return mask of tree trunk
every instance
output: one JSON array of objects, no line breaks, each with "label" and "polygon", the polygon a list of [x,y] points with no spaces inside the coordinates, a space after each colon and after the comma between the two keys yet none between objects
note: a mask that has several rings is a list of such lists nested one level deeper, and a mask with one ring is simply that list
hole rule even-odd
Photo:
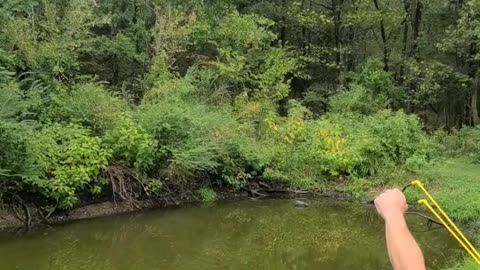
[{"label": "tree trunk", "polygon": [[[302,23],[301,30],[301,49],[302,55],[306,55],[307,53],[306,48],[307,50],[307,28]],[[302,12],[305,12],[305,0],[302,0],[301,7]]]},{"label": "tree trunk", "polygon": [[478,94],[480,86],[480,70],[476,69],[478,70],[475,73],[474,81],[473,86],[473,91],[471,99],[471,106],[470,110],[471,110],[472,121],[472,125],[475,126],[479,124],[480,124],[480,120],[478,110]]},{"label": "tree trunk", "polygon": [[280,40],[282,47],[285,47],[286,43],[286,25],[287,23],[285,14],[287,5],[286,2],[288,0],[282,0],[282,12],[281,23],[280,36]]},{"label": "tree trunk", "polygon": [[402,51],[403,56],[406,57],[408,56],[408,43],[409,29],[409,25],[408,23],[411,19],[411,14],[410,10],[411,3],[410,5],[410,0],[404,0],[404,7],[406,20],[404,24]]},{"label": "tree trunk", "polygon": [[[387,42],[386,32],[384,22],[383,13],[380,22],[380,31],[383,44],[383,56],[384,66],[384,70],[388,72],[389,70],[389,48]],[[379,0],[373,0],[376,10],[382,12],[379,6],[378,1]]]},{"label": "tree trunk", "polygon": [[418,60],[418,40],[420,35],[422,22],[422,17],[423,5],[421,1],[422,0],[411,0],[410,13],[411,11],[411,22],[412,34],[412,38],[411,42],[412,42],[411,52],[411,56]]},{"label": "tree trunk", "polygon": [[475,126],[480,123],[478,111],[478,94],[480,86],[480,62],[474,59],[477,54],[478,54],[478,50],[476,44],[472,42],[470,46],[468,54],[467,67],[468,73],[473,83],[472,86],[472,93],[466,101],[466,119],[465,124]]},{"label": "tree trunk", "polygon": [[336,62],[338,70],[338,77],[337,81],[339,86],[342,87],[344,83],[344,69],[343,53],[342,30],[342,12],[343,0],[332,0],[332,6],[334,21],[334,35],[336,54]]},{"label": "tree trunk", "polygon": [[[402,56],[405,60],[408,56],[408,42],[409,30],[410,10],[410,0],[403,0],[404,6],[405,16],[405,20],[402,22],[403,26],[402,50]],[[401,63],[398,79],[399,84],[403,84],[404,82],[405,70],[405,64]]]}]

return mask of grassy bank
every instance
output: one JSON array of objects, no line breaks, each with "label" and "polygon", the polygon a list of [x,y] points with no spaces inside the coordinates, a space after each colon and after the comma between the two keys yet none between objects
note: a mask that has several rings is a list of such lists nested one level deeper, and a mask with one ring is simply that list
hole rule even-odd
[{"label": "grassy bank", "polygon": [[476,221],[480,220],[480,165],[459,159],[451,159],[432,166],[428,166],[422,170],[418,170],[417,173],[421,179],[426,179],[426,183],[434,196],[438,201],[448,212],[456,220],[463,223]]},{"label": "grassy bank", "polygon": [[474,270],[478,269],[478,264],[476,263],[472,260],[468,260],[468,261],[458,264],[457,265],[452,267],[453,268],[449,268],[449,270]]},{"label": "grassy bank", "polygon": [[[473,163],[469,160],[461,159],[446,159],[424,167],[415,171],[416,176],[424,182],[427,188],[451,218],[455,220],[464,231],[468,232],[472,242],[477,248],[480,244],[480,237],[478,233],[480,229],[480,168],[479,164]],[[449,270],[469,270],[478,269],[478,265],[468,257],[463,263],[458,263]],[[420,192],[408,191],[408,196],[409,200],[414,200],[425,197]]]}]

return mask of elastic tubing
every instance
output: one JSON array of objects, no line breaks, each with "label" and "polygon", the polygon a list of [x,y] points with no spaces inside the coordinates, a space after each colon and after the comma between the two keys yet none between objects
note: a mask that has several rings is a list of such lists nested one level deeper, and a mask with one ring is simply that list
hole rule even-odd
[{"label": "elastic tubing", "polygon": [[446,228],[452,235],[461,245],[477,263],[480,265],[480,258],[477,258],[477,257],[474,253],[458,236],[446,223],[442,217],[436,212],[427,200],[423,199],[418,201],[418,204],[425,205]]},{"label": "elastic tubing", "polygon": [[[427,197],[440,212],[443,216],[448,222],[448,225],[442,217],[441,219],[440,215],[433,208],[427,200],[421,200],[417,203],[423,204],[440,220],[453,236],[456,238],[475,260],[480,266],[480,255],[476,249],[455,224],[448,216],[438,204],[424,187],[422,183],[418,180],[411,182],[411,185],[420,188]],[[451,226],[457,232],[453,232],[450,226]],[[458,234],[461,239],[456,235]]]}]

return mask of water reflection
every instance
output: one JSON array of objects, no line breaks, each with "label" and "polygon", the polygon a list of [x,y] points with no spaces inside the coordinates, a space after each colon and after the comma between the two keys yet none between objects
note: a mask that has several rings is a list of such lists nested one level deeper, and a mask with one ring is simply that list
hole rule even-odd
[{"label": "water reflection", "polygon": [[[103,269],[107,270],[190,269],[279,269],[391,269],[385,249],[383,224],[372,209],[342,203],[314,202],[309,208],[296,209],[291,201],[245,201],[222,203],[212,207],[191,207],[85,221],[56,227],[52,230],[41,231],[22,237],[7,235],[0,236],[0,269],[34,269],[43,270]],[[443,229],[415,234],[425,253],[430,269],[441,269],[447,261],[455,259],[460,255],[456,244]],[[409,222],[412,227],[422,229],[421,219],[412,218]]]}]

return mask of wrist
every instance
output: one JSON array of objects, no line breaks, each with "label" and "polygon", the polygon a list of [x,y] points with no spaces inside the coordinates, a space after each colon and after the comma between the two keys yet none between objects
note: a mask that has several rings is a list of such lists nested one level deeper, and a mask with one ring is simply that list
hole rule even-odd
[{"label": "wrist", "polygon": [[404,213],[399,211],[395,211],[394,213],[393,211],[389,213],[384,215],[384,218],[386,222],[397,222],[403,220],[404,220]]}]

